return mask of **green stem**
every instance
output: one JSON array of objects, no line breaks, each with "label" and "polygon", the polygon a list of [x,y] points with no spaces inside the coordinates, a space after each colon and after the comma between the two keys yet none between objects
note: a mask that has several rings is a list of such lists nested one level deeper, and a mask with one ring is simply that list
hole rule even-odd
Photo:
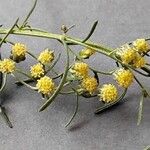
[{"label": "green stem", "polygon": [[9,34],[11,34],[17,23],[19,19],[17,19],[14,24],[8,31],[5,36],[1,41],[0,44],[0,48],[2,45],[4,41],[5,43],[7,36],[8,38]]},{"label": "green stem", "polygon": [[[24,30],[14,29],[10,34],[18,35],[31,36],[36,37],[47,38],[61,40],[62,35],[50,33],[46,33],[39,31]],[[9,29],[4,29],[0,28],[0,34],[7,34],[9,31]]]},{"label": "green stem", "polygon": [[32,86],[31,86],[23,81],[20,80],[16,75],[12,74],[11,74],[15,79],[27,87],[33,90],[37,90],[37,88]]},{"label": "green stem", "polygon": [[33,7],[32,7],[27,16],[23,22],[22,26],[20,28],[26,27],[25,26],[27,22],[34,10],[36,6],[37,2],[37,0],[35,0]]},{"label": "green stem", "polygon": [[109,72],[105,72],[97,70],[94,69],[90,67],[91,70],[97,73],[107,75],[112,75],[115,71],[114,70]]},{"label": "green stem", "polygon": [[[80,39],[68,37],[66,37],[66,43],[70,43],[69,42],[83,46],[94,50],[98,52],[111,58],[116,61],[117,61],[124,66],[127,66],[125,67],[130,68],[135,71],[138,72],[138,73],[148,77],[150,76],[149,74],[144,74],[141,72],[137,70],[131,66],[123,64],[122,64],[121,60],[118,60],[114,55],[110,55],[110,53],[114,50],[105,46],[99,45],[88,41],[84,43],[83,44],[81,39]],[[27,30],[29,31],[23,30],[15,29],[9,34],[20,35],[29,36],[45,38],[55,39],[61,41],[62,37],[63,36],[59,34],[47,33],[49,32],[36,31],[32,30],[34,31]],[[4,29],[0,28],[0,34],[7,34],[9,31],[9,29]]]},{"label": "green stem", "polygon": [[[58,57],[51,66],[50,65],[46,72],[45,74],[46,74],[53,69],[55,65],[56,65],[60,58],[61,54],[59,54]],[[56,73],[55,72],[55,74],[56,74]]]},{"label": "green stem", "polygon": [[56,90],[48,100],[40,107],[39,111],[42,111],[48,107],[54,100],[57,95],[58,95],[64,84],[65,83],[68,72],[69,66],[69,52],[68,47],[64,40],[64,38],[62,41],[64,45],[67,55],[66,67],[64,72],[63,75],[62,79],[61,80],[59,85]]},{"label": "green stem", "polygon": [[[28,83],[34,82],[36,80],[30,79],[26,79],[28,80],[24,80],[23,82]],[[16,81],[15,84],[17,84],[19,86],[24,85],[18,81]]]},{"label": "green stem", "polygon": [[31,79],[33,78],[28,74],[24,72],[20,69],[17,68],[16,71],[17,72],[22,74]]},{"label": "green stem", "polygon": [[33,54],[31,52],[27,51],[27,55],[28,54],[36,60],[37,60],[37,57]]},{"label": "green stem", "polygon": [[66,92],[62,91],[58,94],[71,94],[76,93],[74,91],[70,91]]},{"label": "green stem", "polygon": [[137,78],[138,77],[134,76],[135,81],[138,83],[142,90],[144,97],[148,97],[146,96],[150,97],[150,95],[145,88],[140,82]]},{"label": "green stem", "polygon": [[[115,72],[113,71],[107,72],[99,71],[95,69],[94,69],[91,67],[89,67],[91,70],[97,73],[107,75],[111,75]],[[69,49],[73,55],[75,55],[77,59],[78,59],[83,62],[84,62],[83,58],[82,58],[73,51],[71,51],[73,50],[69,48]]]},{"label": "green stem", "polygon": [[83,43],[87,41],[91,36],[94,32],[98,23],[98,21],[95,21],[90,31],[90,32],[84,40],[82,41]]},{"label": "green stem", "polygon": [[147,147],[143,149],[145,150],[150,150],[150,145],[149,146],[145,146]]},{"label": "green stem", "polygon": [[123,99],[126,94],[127,90],[126,88],[123,93],[121,95],[116,101],[109,103],[103,104],[105,105],[101,107],[97,109],[96,108],[95,114],[98,114],[102,111],[116,104],[121,100]]},{"label": "green stem", "polygon": [[56,79],[63,76],[63,73],[61,73],[56,76],[51,79]]}]

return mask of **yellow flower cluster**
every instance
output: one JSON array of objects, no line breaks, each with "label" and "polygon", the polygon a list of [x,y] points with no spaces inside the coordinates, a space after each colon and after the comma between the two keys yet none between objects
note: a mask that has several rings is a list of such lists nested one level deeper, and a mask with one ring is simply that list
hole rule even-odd
[{"label": "yellow flower cluster", "polygon": [[39,78],[43,76],[44,74],[44,69],[42,64],[38,63],[39,64],[36,64],[30,67],[32,68],[30,68],[31,76],[34,78]]},{"label": "yellow flower cluster", "polygon": [[126,45],[123,45],[119,51],[117,53],[121,58],[122,62],[125,64],[129,64],[133,62],[133,61],[136,57],[136,50],[128,45],[129,44],[124,44]]},{"label": "yellow flower cluster", "polygon": [[52,79],[47,76],[45,76],[43,77],[38,80],[37,81],[36,87],[38,88],[38,92],[42,92],[40,93],[47,95],[51,94],[54,90],[55,89],[55,85]]},{"label": "yellow flower cluster", "polygon": [[115,86],[111,84],[105,84],[101,87],[103,88],[100,88],[100,94],[99,94],[101,101],[108,103],[111,102],[116,101],[118,96],[118,92]]},{"label": "yellow flower cluster", "polygon": [[139,53],[146,53],[150,48],[148,42],[144,39],[138,39],[133,42],[133,46],[136,48]]},{"label": "yellow flower cluster", "polygon": [[123,46],[122,46],[116,54],[119,56],[124,64],[128,64],[131,65],[136,68],[140,68],[145,66],[146,62],[145,58],[143,57],[137,48],[138,47],[132,47],[127,44]]},{"label": "yellow flower cluster", "polygon": [[117,70],[114,74],[115,79],[121,87],[128,88],[132,83],[134,78],[133,74],[130,70],[126,70],[122,68],[121,68]]},{"label": "yellow flower cluster", "polygon": [[48,49],[47,49],[42,52],[40,54],[38,58],[38,62],[39,61],[43,64],[45,65],[52,62],[54,59],[54,52]]},{"label": "yellow flower cluster", "polygon": [[75,76],[82,78],[84,78],[88,76],[89,68],[88,64],[81,62],[76,62],[70,70],[71,73],[75,74]]},{"label": "yellow flower cluster", "polygon": [[15,71],[15,62],[13,60],[9,59],[5,59],[1,61],[0,62],[0,72],[10,74],[8,73],[13,73],[11,72]]},{"label": "yellow flower cluster", "polygon": [[86,77],[85,79],[84,77],[81,83],[81,87],[86,91],[87,91],[92,95],[97,89],[98,84],[96,79],[93,77]]},{"label": "yellow flower cluster", "polygon": [[88,58],[95,53],[95,50],[87,48],[84,49],[79,52],[80,57],[86,59],[84,58]]},{"label": "yellow flower cluster", "polygon": [[133,66],[136,68],[141,68],[145,66],[146,62],[145,58],[138,54],[134,60],[133,61]]},{"label": "yellow flower cluster", "polygon": [[26,45],[25,45],[21,43],[17,43],[13,45],[12,48],[12,52],[11,50],[12,56],[12,58],[13,60],[18,62],[24,60],[25,58],[25,54],[26,56],[27,49]]}]

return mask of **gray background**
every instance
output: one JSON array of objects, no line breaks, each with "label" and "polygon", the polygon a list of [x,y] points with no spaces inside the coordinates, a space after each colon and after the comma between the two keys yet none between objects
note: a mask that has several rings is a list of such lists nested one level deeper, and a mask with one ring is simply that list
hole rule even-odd
[{"label": "gray background", "polygon": [[[59,96],[56,100],[46,111],[39,113],[38,109],[43,102],[39,94],[31,91],[25,87],[18,88],[14,83],[14,79],[9,78],[5,91],[1,95],[1,100],[6,107],[11,120],[14,126],[13,129],[8,128],[3,121],[0,121],[0,150],[85,150],[141,150],[146,146],[150,144],[150,108],[149,110],[150,101],[146,100],[144,102],[144,118],[140,126],[136,126],[140,91],[138,85],[134,84],[130,89],[126,97],[127,101],[125,103],[121,103],[115,107],[98,115],[94,115],[93,112],[100,104],[97,98],[88,100],[80,99],[79,111],[75,119],[67,129],[63,127],[73,113],[75,101],[75,96]],[[31,26],[42,28],[54,33],[60,33],[60,27],[62,24],[71,25],[76,24],[76,27],[69,32],[70,35],[82,38],[86,36],[89,31],[92,24],[95,20],[99,20],[98,27],[91,40],[108,45],[112,47],[116,47],[128,41],[131,41],[139,37],[147,37],[150,33],[150,0],[75,0],[38,0],[37,6],[30,20]],[[32,0],[0,0],[0,24],[2,24],[6,27],[10,27],[18,16],[21,18],[28,12],[33,2]],[[42,39],[26,37],[11,37],[12,40],[26,43],[31,51],[37,54],[46,47],[49,47],[55,50],[55,55],[59,52],[63,52],[63,50],[56,41],[51,41],[47,39]],[[116,66],[111,60],[100,55],[96,55],[95,57],[91,57],[90,63],[94,65],[94,67],[103,70],[109,70]],[[19,64],[29,71],[29,64],[33,64],[33,60],[28,58],[25,63]],[[3,56],[7,56],[10,51],[10,46],[3,46],[2,50]],[[56,70],[60,71],[63,70],[63,61],[62,58],[58,66],[57,64]],[[107,77],[101,76],[101,84],[106,83],[110,80]],[[149,80],[142,77],[140,77],[143,83],[148,86]],[[74,51],[81,48],[75,47]],[[65,57],[63,53],[61,57]]]}]

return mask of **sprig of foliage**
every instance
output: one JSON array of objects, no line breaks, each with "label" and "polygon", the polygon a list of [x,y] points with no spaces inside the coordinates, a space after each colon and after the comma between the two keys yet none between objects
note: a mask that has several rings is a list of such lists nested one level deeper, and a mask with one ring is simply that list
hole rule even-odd
[{"label": "sprig of foliage", "polygon": [[[44,30],[35,28],[30,25],[28,21],[36,6],[38,0],[35,0],[35,3],[22,23],[19,26],[19,19],[17,19],[11,28],[7,29],[2,26],[0,29],[0,35],[4,35],[0,40],[0,47],[4,44],[12,44],[12,49],[10,53],[10,59],[7,58],[0,61],[0,72],[2,76],[0,88],[1,93],[6,84],[6,78],[9,74],[13,76],[16,80],[16,85],[24,85],[29,88],[40,93],[45,100],[44,104],[40,107],[39,111],[45,110],[55,99],[59,94],[65,95],[68,94],[74,94],[77,96],[76,103],[76,107],[72,117],[66,125],[66,127],[69,126],[76,115],[78,110],[78,105],[79,97],[90,98],[95,97],[105,104],[96,109],[95,114],[97,114],[115,105],[124,99],[129,88],[131,84],[135,81],[137,82],[141,89],[142,96],[139,107],[138,120],[138,125],[140,124],[142,117],[143,108],[143,104],[144,98],[150,98],[149,92],[140,82],[135,75],[135,72],[141,75],[146,77],[150,77],[150,70],[149,65],[144,58],[149,56],[150,46],[148,42],[149,38],[145,39],[138,39],[125,45],[116,49],[111,48],[103,45],[92,42],[88,39],[93,35],[99,21],[95,21],[90,31],[84,39],[80,39],[69,36],[68,32],[74,25],[70,27],[63,25],[61,29],[63,33],[61,34],[54,34]],[[14,35],[18,35],[43,38],[53,39],[61,43],[65,50],[63,51],[66,55],[65,62],[66,62],[65,67],[63,72],[56,72],[55,67],[60,59],[61,55],[60,53],[56,59],[55,56],[55,52],[49,48],[43,51],[36,57],[32,52],[28,50],[26,44],[20,43],[15,43],[12,41],[8,40],[9,34]],[[104,55],[113,60],[118,66],[110,71],[104,71],[100,69],[96,69],[90,66],[85,59],[88,60],[96,54],[100,54]],[[30,66],[30,71],[27,72],[18,67],[17,64],[26,59],[27,55],[28,55],[35,60],[37,64]],[[100,75],[112,76],[116,82],[117,86],[111,83],[102,85],[101,86]],[[9,120],[6,114],[3,110],[1,106],[0,107],[3,117],[9,126],[12,127],[12,125]],[[74,45],[78,45],[84,48],[78,53],[70,47]],[[24,80],[20,79],[17,74],[25,76],[28,79]],[[54,77],[50,77],[49,72],[56,74]],[[118,94],[118,89],[123,89],[122,94]],[[56,78],[60,80],[57,86],[55,82]],[[70,60],[71,53],[76,59]],[[66,91],[66,87],[68,87],[72,90]],[[75,83],[79,84],[76,86],[73,84]]]}]

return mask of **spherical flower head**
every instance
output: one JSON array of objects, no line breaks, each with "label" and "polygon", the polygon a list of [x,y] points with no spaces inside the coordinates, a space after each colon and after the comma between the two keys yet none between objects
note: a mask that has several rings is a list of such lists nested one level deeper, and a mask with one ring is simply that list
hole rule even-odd
[{"label": "spherical flower head", "polygon": [[80,57],[85,59],[90,57],[91,56],[95,53],[95,50],[87,48],[84,49],[79,52]]},{"label": "spherical flower head", "polygon": [[85,79],[84,77],[81,83],[81,86],[84,90],[88,92],[92,95],[97,89],[98,84],[96,78],[92,77],[86,77]]},{"label": "spherical flower head", "polygon": [[36,87],[38,88],[38,92],[42,92],[40,93],[47,95],[51,94],[54,90],[55,89],[55,85],[52,79],[47,76],[45,76],[43,77],[38,80],[37,81]]},{"label": "spherical flower head", "polygon": [[43,64],[45,65],[52,62],[54,59],[54,52],[48,49],[47,49],[42,52],[40,54],[38,58],[38,62],[39,61]]},{"label": "spherical flower head", "polygon": [[5,59],[1,61],[0,62],[0,72],[9,74],[10,73],[14,72],[16,67],[15,66],[15,62],[13,60],[9,59]]},{"label": "spherical flower head", "polygon": [[127,44],[121,47],[121,48],[117,53],[120,57],[122,61],[124,64],[128,64],[132,63],[136,56],[136,50],[128,45]]},{"label": "spherical flower head", "polygon": [[150,48],[148,42],[144,39],[138,39],[133,42],[133,46],[136,48],[139,53],[146,53],[149,49]]},{"label": "spherical flower head", "polygon": [[70,71],[71,71],[71,73],[75,74],[75,76],[82,78],[89,76],[88,75],[89,68],[88,64],[81,62],[76,62],[73,66]]},{"label": "spherical flower head", "polygon": [[128,88],[132,83],[134,78],[133,74],[130,70],[126,70],[122,68],[121,68],[117,70],[114,74],[115,79],[121,87]]},{"label": "spherical flower head", "polygon": [[32,68],[30,68],[31,76],[34,78],[39,78],[43,76],[44,74],[44,69],[42,64],[38,63],[39,64],[36,64],[30,67]]},{"label": "spherical flower head", "polygon": [[25,57],[27,50],[26,45],[25,45],[21,43],[17,43],[13,45],[12,48],[12,52],[11,50],[12,55],[12,59],[16,61],[19,60],[17,61],[21,61],[25,59]]},{"label": "spherical flower head", "polygon": [[136,68],[141,68],[145,66],[146,62],[145,58],[138,54],[133,62],[133,66]]},{"label": "spherical flower head", "polygon": [[103,88],[100,88],[100,94],[99,94],[101,101],[108,103],[111,102],[116,101],[118,96],[118,92],[115,86],[111,84],[105,84],[101,87]]}]

